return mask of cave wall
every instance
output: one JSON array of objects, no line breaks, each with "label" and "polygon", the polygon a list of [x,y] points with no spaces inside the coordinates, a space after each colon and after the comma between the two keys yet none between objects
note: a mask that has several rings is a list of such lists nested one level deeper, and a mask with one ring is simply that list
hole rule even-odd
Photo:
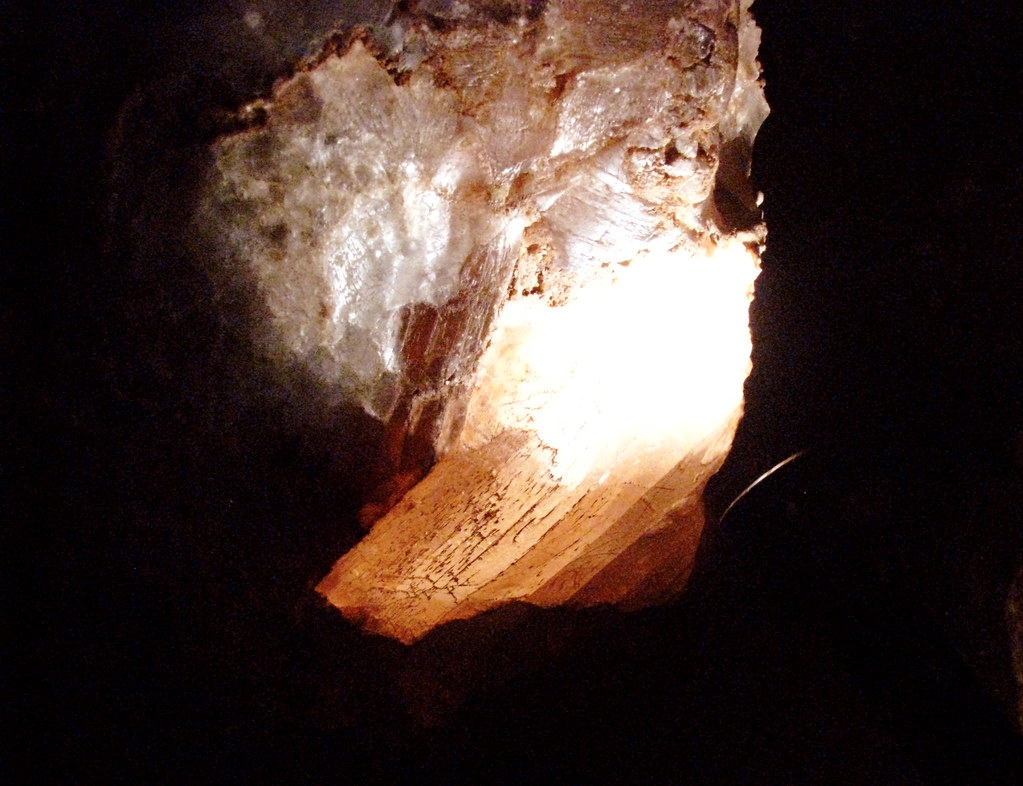
[{"label": "cave wall", "polygon": [[[140,5],[129,11],[69,2],[5,3],[1,29],[10,87],[3,96],[5,434],[4,546],[13,689],[10,769],[73,781],[85,776],[297,774],[392,772],[392,764],[465,768],[468,750],[480,774],[498,762],[521,775],[542,751],[553,768],[584,765],[597,774],[654,761],[684,770],[694,754],[672,719],[700,679],[678,666],[701,640],[699,624],[691,637],[678,608],[627,622],[572,618],[584,635],[546,668],[471,708],[441,734],[416,739],[395,685],[378,666],[398,653],[331,624],[300,601],[356,528],[341,482],[351,471],[315,434],[344,427],[344,412],[311,430],[305,407],[222,378],[212,338],[224,329],[187,304],[208,298],[191,269],[174,261],[137,273],[107,244],[108,150],[118,115],[135,89],[172,73],[189,89],[222,106],[239,98],[239,82],[210,40],[246,41],[245,8],[235,4]],[[1019,6],[864,2],[840,15],[817,4],[758,2],[773,112],[758,144],[755,173],[773,233],[753,312],[755,350],[747,417],[718,486],[719,510],[757,473],[806,444],[835,444],[854,466],[879,468],[855,498],[909,499],[913,525],[899,525],[881,504],[876,559],[910,591],[903,600],[944,623],[928,641],[975,665],[953,680],[1012,703],[996,597],[1018,544],[1019,476],[1019,132]],[[878,673],[853,666],[842,684],[816,641],[827,685],[853,685],[847,692],[799,682],[793,647],[781,647],[782,684],[803,685],[833,724],[812,748],[823,774],[840,777],[854,759],[865,776],[938,781],[994,762],[990,781],[1018,782],[1000,721],[987,744],[962,733],[959,715],[932,712],[946,751],[911,726],[887,723],[899,703],[881,692],[859,709],[872,723],[849,721],[849,697],[878,682]],[[706,717],[691,727],[709,759],[755,773],[767,754],[755,744],[736,762],[734,739],[774,724],[778,768],[806,759],[804,741],[761,704],[755,719]],[[853,488],[839,461],[815,475],[812,488]],[[807,591],[805,564],[778,559],[796,591]],[[620,719],[641,717],[653,696],[664,709],[645,729]],[[265,19],[288,27],[294,9],[260,4]],[[915,741],[883,759],[872,745],[883,737]],[[979,700],[970,706],[983,718],[1002,716]],[[664,661],[682,677],[667,691]],[[898,622],[906,606],[885,609]],[[186,111],[181,127],[199,128]]]}]

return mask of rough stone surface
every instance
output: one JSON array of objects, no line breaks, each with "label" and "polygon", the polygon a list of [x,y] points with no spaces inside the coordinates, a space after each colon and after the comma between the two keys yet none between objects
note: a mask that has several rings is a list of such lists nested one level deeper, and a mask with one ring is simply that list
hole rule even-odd
[{"label": "rough stone surface", "polygon": [[[250,127],[219,140],[201,217],[226,279],[251,281],[269,314],[260,349],[272,362],[297,363],[388,426],[387,479],[363,510],[363,522],[374,529],[319,587],[330,601],[371,628],[410,641],[437,625],[516,598],[547,606],[565,602],[642,604],[669,597],[683,585],[703,519],[699,493],[726,453],[738,418],[750,350],[746,311],[762,237],[756,196],[746,181],[753,138],[766,113],[755,58],[759,35],[745,3],[660,0],[635,11],[602,0],[534,2],[413,2],[382,25],[358,30],[239,114]],[[440,464],[392,509],[440,455]]]}]

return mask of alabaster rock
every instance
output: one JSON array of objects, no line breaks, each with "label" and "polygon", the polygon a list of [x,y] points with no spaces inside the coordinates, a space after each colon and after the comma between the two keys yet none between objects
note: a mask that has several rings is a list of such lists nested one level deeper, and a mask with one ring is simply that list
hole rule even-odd
[{"label": "alabaster rock", "polygon": [[425,0],[405,4],[384,23],[351,31],[237,115],[246,128],[219,138],[199,215],[222,277],[253,286],[268,316],[258,349],[270,362],[296,363],[384,424],[389,435],[380,483],[363,508],[366,538],[340,560],[318,590],[353,620],[408,643],[440,624],[515,600],[543,605],[610,603],[637,606],[670,598],[683,588],[703,521],[701,491],[726,454],[739,417],[750,352],[747,310],[764,235],[756,195],[747,182],[753,138],[766,113],[756,60],[759,34],[745,2],[726,0],[650,0],[633,6],[604,0]]}]

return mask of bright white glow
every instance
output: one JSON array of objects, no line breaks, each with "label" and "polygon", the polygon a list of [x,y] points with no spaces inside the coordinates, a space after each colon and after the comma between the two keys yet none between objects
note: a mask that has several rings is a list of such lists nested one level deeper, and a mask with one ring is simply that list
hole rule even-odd
[{"label": "bright white glow", "polygon": [[538,297],[515,299],[504,306],[489,347],[482,360],[463,436],[464,446],[478,446],[506,428],[534,431],[551,452],[552,473],[561,484],[575,485],[592,473],[640,463],[653,452],[669,451],[680,457],[716,436],[741,407],[743,383],[749,371],[750,343],[747,308],[759,267],[756,254],[736,239],[727,239],[708,249],[684,249],[637,258],[612,279],[596,280],[582,286],[567,304],[552,307]]}]

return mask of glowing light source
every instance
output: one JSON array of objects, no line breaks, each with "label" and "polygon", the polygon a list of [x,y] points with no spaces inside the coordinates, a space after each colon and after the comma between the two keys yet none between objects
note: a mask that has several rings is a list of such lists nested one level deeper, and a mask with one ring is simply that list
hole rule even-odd
[{"label": "glowing light source", "polygon": [[550,467],[556,481],[576,485],[590,474],[640,461],[652,451],[667,451],[675,455],[719,432],[741,406],[743,382],[749,371],[750,343],[747,314],[753,282],[758,270],[756,252],[730,237],[718,245],[642,255],[608,276],[583,284],[566,303],[552,307],[539,298],[517,298],[504,305],[488,349],[481,360],[461,445],[477,448],[507,429],[534,432],[550,454]]}]

